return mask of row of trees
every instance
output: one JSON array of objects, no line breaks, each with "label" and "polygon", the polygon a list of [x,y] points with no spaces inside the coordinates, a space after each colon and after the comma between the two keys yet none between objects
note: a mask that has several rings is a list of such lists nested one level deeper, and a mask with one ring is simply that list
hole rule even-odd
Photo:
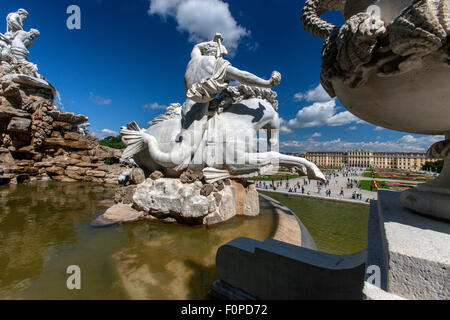
[{"label": "row of trees", "polygon": [[423,165],[422,170],[431,171],[440,173],[442,171],[444,163],[444,160],[441,160],[433,162],[429,161],[424,164],[426,165]]}]

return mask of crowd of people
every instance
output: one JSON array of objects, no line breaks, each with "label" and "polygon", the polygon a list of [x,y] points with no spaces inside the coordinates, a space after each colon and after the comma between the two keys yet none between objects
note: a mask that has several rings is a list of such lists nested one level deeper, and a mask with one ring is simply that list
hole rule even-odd
[{"label": "crowd of people", "polygon": [[[328,170],[324,173],[326,180],[324,181],[311,181],[306,178],[288,178],[290,176],[282,177],[278,180],[260,181],[256,183],[257,188],[274,191],[281,191],[305,195],[314,195],[323,196],[330,198],[337,198],[344,199],[346,192],[344,188],[350,190],[351,198],[347,199],[359,200],[362,201],[369,202],[370,198],[364,196],[361,185],[356,177],[360,176],[364,172],[364,168],[342,168],[344,169]],[[317,189],[313,186],[314,182]]]}]

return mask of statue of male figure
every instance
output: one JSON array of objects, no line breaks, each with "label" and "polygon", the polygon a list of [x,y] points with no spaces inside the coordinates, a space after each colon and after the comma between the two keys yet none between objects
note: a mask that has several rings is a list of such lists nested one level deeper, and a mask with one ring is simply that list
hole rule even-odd
[{"label": "statue of male figure", "polygon": [[38,74],[38,70],[36,65],[28,61],[29,49],[32,45],[34,43],[34,39],[40,35],[39,31],[31,28],[29,32],[22,30],[17,31],[11,44],[11,50],[12,54],[18,63],[26,69],[28,74],[35,77],[40,78],[40,75]]},{"label": "statue of male figure", "polygon": [[19,62],[23,62],[27,61],[27,58],[29,54],[28,48],[30,48],[34,42],[34,39],[40,35],[39,31],[31,28],[29,32],[22,30],[18,30],[13,40],[11,45],[13,54]]},{"label": "statue of male figure", "polygon": [[14,32],[15,33],[18,31],[23,30],[23,24],[29,15],[29,13],[24,9],[20,9],[16,12],[15,12],[8,14],[6,19],[7,23],[7,32],[6,34],[11,36],[12,37],[14,36]]},{"label": "statue of male figure", "polygon": [[187,67],[185,78],[185,87],[187,100],[183,106],[183,117],[187,114],[195,103],[207,103],[214,99],[218,93],[227,87],[232,79],[246,85],[265,88],[272,88],[280,83],[281,76],[278,72],[274,71],[270,80],[264,80],[251,73],[239,69],[232,66],[230,62],[222,58],[222,55],[228,53],[226,47],[222,44],[223,38],[221,34],[217,33],[213,41],[205,42],[197,44],[193,49],[191,55],[191,59]]}]

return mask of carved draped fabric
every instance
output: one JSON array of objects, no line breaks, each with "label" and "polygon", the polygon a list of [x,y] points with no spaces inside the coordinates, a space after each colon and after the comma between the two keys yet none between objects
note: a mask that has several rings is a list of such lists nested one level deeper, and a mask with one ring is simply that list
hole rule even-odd
[{"label": "carved draped fabric", "polygon": [[228,87],[228,82],[225,81],[226,71],[227,67],[231,65],[228,61],[222,58],[218,58],[215,63],[213,75],[210,78],[204,79],[199,83],[193,84],[189,90],[188,90],[186,95],[188,99],[190,99],[198,103],[204,103],[208,102],[212,100],[223,90]]}]

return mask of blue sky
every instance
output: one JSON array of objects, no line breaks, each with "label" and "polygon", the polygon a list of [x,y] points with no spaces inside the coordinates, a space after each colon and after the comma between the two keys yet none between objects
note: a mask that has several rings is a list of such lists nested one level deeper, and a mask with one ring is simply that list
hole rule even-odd
[{"label": "blue sky", "polygon": [[[31,49],[30,60],[38,65],[40,73],[59,90],[64,110],[88,115],[91,132],[100,137],[111,135],[128,122],[136,120],[142,128],[172,102],[183,103],[185,98],[183,78],[192,48],[196,41],[208,40],[216,32],[221,32],[232,54],[226,58],[235,66],[267,79],[273,70],[281,72],[283,78],[280,86],[275,88],[280,105],[279,112],[284,124],[280,147],[284,152],[339,151],[362,148],[377,151],[424,151],[440,137],[415,135],[379,128],[355,118],[336,100],[331,100],[319,85],[322,40],[307,33],[301,26],[300,13],[305,1],[281,0],[83,0],[13,0],[1,4],[0,17],[23,7],[31,13],[25,24],[25,29],[36,28],[42,33]],[[66,27],[67,7],[74,4],[81,8],[81,30],[70,30]],[[325,18],[337,24],[343,23],[340,14],[330,12]]]}]

